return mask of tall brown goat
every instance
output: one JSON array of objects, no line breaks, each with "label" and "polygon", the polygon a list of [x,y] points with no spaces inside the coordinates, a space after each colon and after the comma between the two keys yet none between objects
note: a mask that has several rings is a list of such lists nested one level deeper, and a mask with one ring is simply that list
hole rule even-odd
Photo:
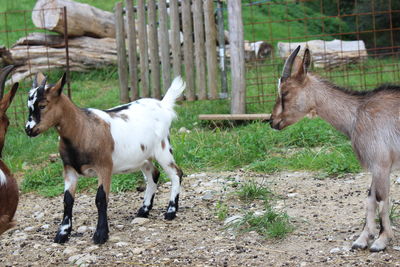
[{"label": "tall brown goat", "polygon": [[[10,171],[0,158],[0,235],[15,225],[13,218],[15,214],[18,203],[19,196],[17,184]],[[14,66],[10,65],[2,69],[0,73],[0,97],[2,97],[0,101],[0,156],[1,158],[5,137],[9,123],[9,119],[5,113],[14,97],[18,87],[18,83],[14,84],[10,92],[3,97],[4,88],[7,75],[13,70]]]},{"label": "tall brown goat", "polygon": [[389,199],[390,173],[393,168],[400,167],[400,87],[385,85],[370,91],[360,92],[343,89],[315,75],[307,72],[311,62],[309,49],[305,50],[303,59],[297,56],[300,46],[292,52],[286,62],[278,86],[278,95],[272,114],[270,123],[273,128],[280,130],[298,121],[305,116],[319,116],[350,138],[354,150],[362,166],[372,172],[372,181],[366,203],[366,223],[360,236],[352,245],[352,249],[366,249],[369,242],[375,238],[376,225],[375,220],[376,210],[379,206],[380,231],[379,236],[370,247],[370,251],[375,252],[384,250],[393,237],[393,233],[389,218]]}]

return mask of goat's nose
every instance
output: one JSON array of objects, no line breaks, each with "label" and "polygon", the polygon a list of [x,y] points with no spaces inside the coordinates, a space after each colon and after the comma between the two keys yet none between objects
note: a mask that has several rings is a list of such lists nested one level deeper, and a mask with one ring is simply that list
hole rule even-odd
[{"label": "goat's nose", "polygon": [[32,132],[32,129],[30,127],[26,127],[25,130],[26,134],[29,136],[31,136]]}]

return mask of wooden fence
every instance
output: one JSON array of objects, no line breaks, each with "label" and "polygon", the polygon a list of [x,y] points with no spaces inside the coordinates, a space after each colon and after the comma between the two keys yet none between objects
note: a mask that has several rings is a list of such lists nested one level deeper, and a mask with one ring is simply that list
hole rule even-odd
[{"label": "wooden fence", "polygon": [[216,99],[220,97],[220,93],[218,89],[219,74],[217,58],[217,26],[214,14],[214,0],[196,0],[190,1],[166,0],[140,0],[134,1],[126,0],[115,4],[116,33],[118,54],[118,65],[120,88],[120,101],[124,103],[142,97],[150,97],[161,98],[170,84],[173,78],[179,75],[183,75],[187,85],[184,96],[188,101],[211,99]]}]

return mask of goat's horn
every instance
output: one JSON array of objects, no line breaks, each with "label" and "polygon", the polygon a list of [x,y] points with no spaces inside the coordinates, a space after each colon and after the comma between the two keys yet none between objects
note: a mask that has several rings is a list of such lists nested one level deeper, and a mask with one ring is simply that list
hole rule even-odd
[{"label": "goat's horn", "polygon": [[13,65],[9,65],[5,67],[0,71],[0,99],[2,99],[4,92],[5,85],[6,79],[9,73],[13,70],[15,66]]},{"label": "goat's horn", "polygon": [[284,80],[290,77],[292,69],[292,66],[294,62],[294,60],[298,53],[300,49],[300,44],[291,54],[287,59],[284,66],[282,74],[282,79]]}]

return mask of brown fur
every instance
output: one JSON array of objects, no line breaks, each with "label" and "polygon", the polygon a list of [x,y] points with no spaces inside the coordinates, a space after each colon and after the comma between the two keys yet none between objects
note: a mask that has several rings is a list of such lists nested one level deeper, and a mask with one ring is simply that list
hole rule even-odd
[{"label": "brown fur", "polygon": [[353,244],[353,248],[367,248],[370,237],[375,233],[375,212],[379,205],[379,215],[382,227],[379,237],[371,246],[371,251],[380,251],[384,249],[393,236],[389,218],[389,199],[390,173],[391,169],[400,166],[400,87],[392,86],[383,86],[368,92],[358,92],[342,89],[314,75],[307,72],[310,62],[310,56],[307,49],[303,58],[291,57],[293,61],[289,58],[285,65],[283,74],[290,74],[281,80],[280,93],[276,101],[271,118],[271,127],[280,130],[296,122],[305,116],[312,115],[317,115],[348,136],[352,143],[353,148],[362,166],[372,172],[372,181],[367,200],[367,222],[361,235]]},{"label": "brown fur", "polygon": [[[0,186],[0,235],[10,228],[14,227],[17,223],[13,220],[18,204],[19,196],[18,187],[17,183],[7,166],[6,166],[2,160],[0,160],[0,169],[4,174],[6,178],[6,183]],[[9,120],[6,114],[6,111],[10,105],[15,95],[18,88],[18,82],[12,86],[12,87],[9,93],[4,96],[0,101],[0,156],[1,156],[4,144],[6,132],[9,124]],[[3,69],[0,78],[0,83],[1,89],[3,92],[6,77],[13,68],[12,66]]]}]

